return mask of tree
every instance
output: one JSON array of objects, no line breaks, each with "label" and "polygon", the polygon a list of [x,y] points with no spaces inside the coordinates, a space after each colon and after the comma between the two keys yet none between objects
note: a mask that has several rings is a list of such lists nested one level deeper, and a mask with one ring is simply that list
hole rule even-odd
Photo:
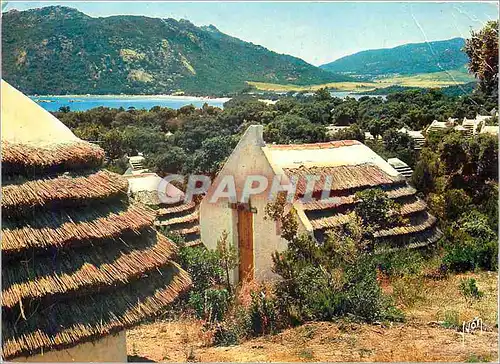
[{"label": "tree", "polygon": [[357,202],[354,210],[359,217],[361,218],[363,227],[368,236],[369,236],[378,230],[386,228],[402,221],[399,214],[398,214],[400,206],[388,197],[385,192],[378,188],[373,189],[367,189],[356,193],[355,196]]},{"label": "tree", "polygon": [[487,22],[485,26],[479,31],[471,31],[471,38],[466,40],[466,44],[464,49],[469,58],[469,62],[468,67],[470,72],[474,74],[478,78],[481,89],[488,94],[496,94],[498,90],[498,20]]},{"label": "tree", "polygon": [[387,151],[392,157],[396,157],[400,159],[409,165],[414,166],[416,157],[415,148],[415,143],[413,139],[408,134],[399,132],[394,129],[389,129],[384,133],[383,138],[384,143]]},{"label": "tree", "polygon": [[315,124],[304,118],[293,114],[287,114],[278,117],[271,123],[265,127],[264,134],[266,141],[284,144],[293,143],[313,143],[327,140],[326,133],[326,128],[322,125]]},{"label": "tree", "polygon": [[319,101],[329,101],[333,98],[332,97],[329,91],[326,87],[316,90],[314,94],[314,98]]},{"label": "tree", "polygon": [[365,135],[364,133],[357,124],[353,124],[348,128],[342,129],[333,134],[331,137],[332,140],[357,140],[363,143],[364,143],[365,139]]},{"label": "tree", "polygon": [[439,155],[433,151],[429,148],[424,148],[420,153],[420,155],[411,178],[412,185],[418,190],[423,192],[427,194],[433,191],[435,187],[439,171]]},{"label": "tree", "polygon": [[458,133],[449,133],[444,139],[439,148],[440,158],[443,163],[446,173],[453,173],[458,171],[462,169],[467,160],[467,154],[464,148],[464,138]]},{"label": "tree", "polygon": [[222,268],[224,270],[226,282],[226,287],[230,295],[232,292],[230,278],[230,272],[238,266],[238,256],[235,246],[228,243],[228,235],[227,231],[223,231],[221,238],[217,242],[217,246],[216,251],[219,258],[219,264]]},{"label": "tree", "polygon": [[236,145],[239,139],[238,137],[230,136],[218,136],[206,139],[202,143],[201,147],[196,151],[186,167],[187,168],[184,172],[207,174],[214,177],[222,167],[224,162]]}]

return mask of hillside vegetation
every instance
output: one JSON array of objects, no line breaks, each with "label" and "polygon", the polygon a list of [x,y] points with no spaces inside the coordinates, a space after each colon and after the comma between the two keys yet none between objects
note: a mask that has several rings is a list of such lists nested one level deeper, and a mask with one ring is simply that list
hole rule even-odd
[{"label": "hillside vegetation", "polygon": [[3,62],[3,78],[26,94],[156,94],[182,91],[192,94],[218,94],[239,91],[249,86],[244,81],[270,82],[284,84],[291,83],[299,85],[318,84],[337,81],[348,81],[349,77],[337,75],[315,67],[298,58],[273,52],[263,47],[224,34],[214,26],[198,27],[186,20],[151,18],[140,16],[116,16],[93,18],[72,8],[54,6],[24,11],[13,10],[3,14],[2,24]]},{"label": "hillside vegetation", "polygon": [[388,49],[383,49],[367,50],[343,57],[330,63],[320,66],[322,68],[331,72],[337,72],[351,75],[366,79],[370,79],[378,76],[397,75],[411,75],[437,72],[453,70],[464,66],[468,61],[468,57],[462,50],[466,41],[462,38],[454,38],[448,40],[420,43],[408,44]]}]

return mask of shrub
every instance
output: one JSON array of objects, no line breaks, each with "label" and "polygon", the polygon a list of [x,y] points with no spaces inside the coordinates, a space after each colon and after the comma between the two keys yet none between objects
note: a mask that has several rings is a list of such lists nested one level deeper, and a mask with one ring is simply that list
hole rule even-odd
[{"label": "shrub", "polygon": [[[383,295],[376,278],[376,266],[371,256],[366,253],[365,248],[367,244],[363,237],[360,218],[354,214],[350,214],[350,221],[329,233],[326,240],[323,244],[316,244],[309,235],[293,235],[286,231],[283,233],[293,237],[289,244],[287,250],[281,253],[277,253],[273,256],[274,266],[274,271],[284,278],[276,283],[276,297],[279,312],[292,323],[298,323],[310,320],[329,320],[341,316],[352,316],[370,322],[375,320],[387,318],[392,304],[389,299]],[[286,218],[294,218],[293,215]]]},{"label": "shrub", "polygon": [[273,333],[276,332],[278,315],[275,299],[264,289],[257,292],[252,292],[252,302],[249,311],[249,316],[251,324],[251,335],[254,336]]},{"label": "shrub", "polygon": [[390,306],[390,302],[388,298],[383,295],[376,278],[376,268],[374,263],[368,257],[362,257],[357,261],[355,265],[349,268],[344,268],[346,272],[346,280],[347,284],[343,287],[343,292],[340,293],[340,299],[338,299],[336,314],[341,316],[348,315],[357,317],[364,321],[372,322],[380,319],[384,319],[388,318],[387,311]]},{"label": "shrub", "polygon": [[240,305],[236,301],[226,316],[223,322],[216,323],[213,328],[213,341],[215,345],[222,346],[234,345],[251,336],[251,322],[248,310]]},{"label": "shrub", "polygon": [[443,328],[451,328],[456,329],[460,327],[461,326],[460,322],[459,313],[456,311],[452,310],[448,310],[444,312],[444,320],[442,324]]},{"label": "shrub", "polygon": [[194,310],[199,317],[212,322],[223,320],[225,314],[231,305],[231,301],[233,300],[232,289],[229,279],[229,271],[235,267],[235,250],[227,245],[227,234],[224,233],[219,242],[216,250],[209,250],[202,247],[187,247],[181,243],[180,245],[179,258],[181,265],[191,276],[193,284],[188,296],[187,304]]},{"label": "shrub", "polygon": [[424,262],[424,258],[420,252],[413,250],[402,250],[394,252],[379,255],[375,258],[378,268],[383,272],[389,276],[396,277],[402,277],[421,273]]},{"label": "shrub", "polygon": [[230,326],[225,323],[220,323],[216,325],[214,332],[214,344],[217,346],[225,346],[236,345],[239,343],[239,339],[237,329],[235,326]]},{"label": "shrub", "polygon": [[230,295],[226,289],[209,288],[201,292],[194,291],[190,293],[188,302],[195,311],[199,317],[211,322],[222,320],[230,304]]},{"label": "shrub", "polygon": [[412,307],[418,302],[424,299],[424,292],[420,277],[404,277],[394,282],[393,287],[393,294],[397,301],[407,307]]},{"label": "shrub", "polygon": [[221,285],[224,281],[224,271],[220,264],[219,258],[217,252],[206,249],[203,247],[189,247],[181,246],[179,253],[179,261],[183,269],[185,269],[191,276],[193,283],[192,291],[200,293],[209,288],[216,285]]},{"label": "shrub", "polygon": [[468,299],[475,298],[473,299],[478,299],[482,297],[483,296],[483,292],[478,289],[476,282],[477,281],[473,278],[465,278],[460,281],[459,290],[462,295]]},{"label": "shrub", "polygon": [[488,217],[480,212],[473,210],[472,212],[465,214],[448,230],[445,245],[446,253],[442,262],[455,271],[460,271],[473,270],[477,268],[481,268],[489,270],[496,270],[497,266],[498,246],[496,233],[490,228]]},{"label": "shrub", "polygon": [[400,207],[399,205],[389,198],[387,196],[381,189],[377,188],[375,189],[367,189],[356,193],[355,195],[357,202],[355,209],[356,214],[362,219],[364,231],[371,232],[388,227],[399,222],[401,215],[397,213]]}]

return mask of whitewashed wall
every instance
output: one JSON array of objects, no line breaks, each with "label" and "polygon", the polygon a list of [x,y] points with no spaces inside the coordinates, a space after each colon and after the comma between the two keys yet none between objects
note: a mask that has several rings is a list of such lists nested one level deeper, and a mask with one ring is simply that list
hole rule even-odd
[{"label": "whitewashed wall", "polygon": [[28,357],[19,357],[12,360],[14,362],[127,362],[126,337],[125,331],[122,331],[115,335],[110,335],[96,341],[84,343],[78,345],[67,349],[50,351],[40,354]]},{"label": "whitewashed wall", "polygon": [[[234,175],[237,193],[240,197],[247,175],[265,175],[270,182],[267,190],[260,194],[252,197],[250,201],[251,206],[257,209],[257,213],[253,213],[254,254],[255,278],[261,281],[271,279],[275,276],[271,273],[272,261],[272,253],[286,248],[286,243],[276,231],[276,223],[271,220],[265,220],[265,207],[268,201],[268,197],[274,172],[262,150],[264,143],[262,137],[262,126],[251,126],[245,133],[212,185],[212,187],[200,205],[200,220],[201,238],[204,244],[210,249],[215,249],[217,242],[224,230],[228,231],[230,242],[238,248],[237,215],[237,211],[229,207],[229,200],[220,198],[217,204],[210,203],[209,201],[216,186],[225,175]],[[236,268],[232,279],[238,281],[238,275]]]}]

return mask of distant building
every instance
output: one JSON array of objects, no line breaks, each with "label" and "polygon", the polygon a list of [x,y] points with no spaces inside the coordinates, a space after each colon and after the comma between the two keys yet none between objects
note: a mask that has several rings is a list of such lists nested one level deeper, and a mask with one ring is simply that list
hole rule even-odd
[{"label": "distant building", "polygon": [[[249,127],[219,173],[200,206],[201,237],[206,247],[215,248],[218,240],[224,232],[228,233],[229,241],[238,248],[239,266],[233,277],[235,281],[255,278],[261,280],[273,278],[272,267],[272,253],[286,249],[288,242],[281,237],[281,228],[277,222],[267,218],[265,212],[273,179],[282,177],[286,180],[298,178],[296,198],[303,196],[306,190],[305,175],[314,175],[320,178],[319,186],[315,187],[315,194],[320,193],[327,178],[331,180],[330,196],[338,197],[334,202],[314,201],[304,203],[298,198],[286,205],[287,209],[294,208],[297,213],[300,232],[309,234],[320,242],[324,240],[327,231],[345,221],[347,215],[356,205],[354,194],[363,189],[378,187],[383,189],[388,196],[401,204],[401,213],[408,218],[409,223],[377,232],[376,252],[405,248],[416,248],[434,243],[442,235],[436,225],[436,218],[427,212],[425,203],[415,195],[416,191],[408,185],[405,178],[388,163],[366,146],[357,141],[348,140],[314,144],[270,145],[262,141],[263,126],[255,125]],[[249,175],[265,176],[269,182],[265,192],[251,196],[248,202],[231,202],[227,197],[211,202],[211,197],[217,185],[229,177],[234,176],[236,192],[241,193]]]},{"label": "distant building", "polygon": [[125,173],[125,175],[130,175],[141,174],[145,172],[148,172],[148,170],[144,165],[145,159],[141,153],[138,154],[140,155],[129,157],[128,159],[129,167]]},{"label": "distant building", "polygon": [[499,126],[497,125],[495,126],[483,126],[480,132],[482,134],[490,134],[496,136],[498,136],[499,132]]},{"label": "distant building", "polygon": [[343,126],[331,125],[327,125],[326,127],[327,131],[327,135],[331,136],[342,130],[347,129],[351,126]]},{"label": "distant building", "polygon": [[453,126],[450,122],[440,122],[436,120],[435,120],[427,127],[426,132],[428,134],[433,132],[437,132],[445,130]]},{"label": "distant building", "polygon": [[456,125],[453,129],[456,131],[461,132],[465,134],[468,132],[468,128],[467,130],[464,126],[460,125]]},{"label": "distant building", "polygon": [[153,229],[154,212],[144,206],[129,204],[126,193],[127,181],[120,175],[100,169],[104,158],[104,151],[99,147],[77,138],[64,124],[3,80],[1,87],[2,103],[1,117],[2,145],[2,360],[53,362],[127,362],[125,330],[165,310],[178,296],[189,288],[191,281],[187,273],[172,260],[176,251],[176,245]]},{"label": "distant building", "polygon": [[409,130],[403,127],[397,131],[408,135],[414,140],[415,146],[415,150],[421,150],[423,147],[425,143],[425,138],[422,133],[421,131],[417,131]]},{"label": "distant building", "polygon": [[468,137],[478,134],[481,130],[482,127],[487,119],[491,118],[491,116],[487,116],[478,115],[477,114],[475,119],[470,119],[464,118],[462,122],[462,126],[465,128],[465,132]]},{"label": "distant building", "polygon": [[394,169],[408,179],[411,178],[413,171],[406,163],[397,158],[389,158],[387,161]]},{"label": "distant building", "polygon": [[[160,226],[165,228],[170,232],[178,235],[183,238],[188,246],[201,245],[200,234],[198,206],[195,202],[184,203],[184,193],[179,189],[170,183],[166,185],[167,190],[163,190],[160,183],[162,180],[156,173],[144,172],[143,173],[132,175],[124,175],[127,179],[129,183],[129,195],[136,201],[152,207],[156,214],[155,226]],[[171,204],[167,204],[161,199],[162,195],[172,198],[177,198],[179,202]]]},{"label": "distant building", "polygon": [[448,118],[448,122],[440,122],[435,120],[427,127],[426,132],[427,134],[432,132],[441,131],[453,128],[453,130],[463,132],[466,136],[470,137],[479,133],[483,124],[485,120],[492,116],[487,116],[477,115],[475,119],[470,119],[464,118],[461,124],[457,124],[458,119],[454,118]]},{"label": "distant building", "polygon": [[375,140],[374,136],[369,132],[364,132],[365,136],[365,140]]}]

